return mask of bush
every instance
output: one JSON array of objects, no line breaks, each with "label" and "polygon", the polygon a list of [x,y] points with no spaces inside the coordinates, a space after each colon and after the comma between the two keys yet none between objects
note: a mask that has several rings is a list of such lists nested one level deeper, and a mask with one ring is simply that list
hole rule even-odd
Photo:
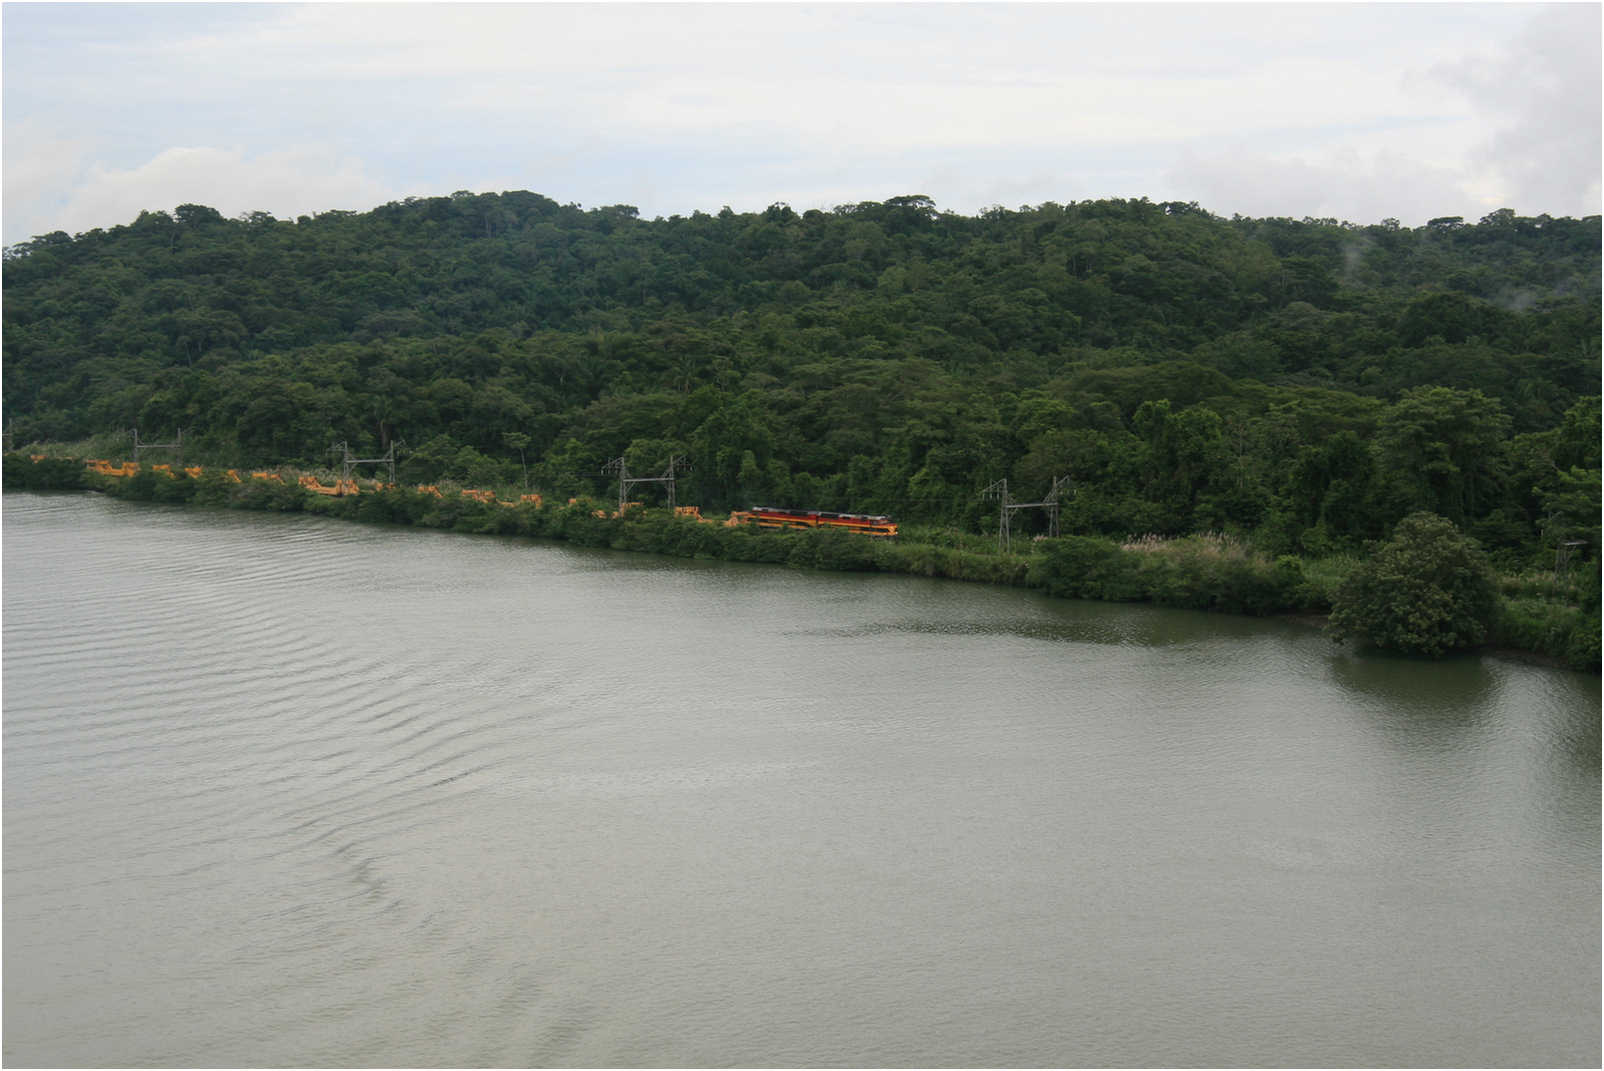
[{"label": "bush", "polygon": [[232,494],[231,501],[238,508],[285,512],[298,512],[304,508],[307,493],[293,482],[283,483],[267,480],[245,479]]},{"label": "bush", "polygon": [[837,529],[821,528],[806,532],[807,538],[793,551],[792,564],[830,571],[872,571],[876,569],[875,542],[870,538]]},{"label": "bush", "polygon": [[1031,569],[1028,582],[1055,596],[1120,601],[1135,601],[1145,598],[1149,588],[1142,582],[1139,555],[1128,554],[1112,543],[1091,537],[1069,536],[1052,542]]},{"label": "bush", "polygon": [[1500,607],[1489,639],[1499,645],[1549,656],[1576,670],[1598,672],[1600,667],[1600,630],[1599,569],[1597,563],[1587,563],[1578,577],[1557,579],[1550,573],[1532,573],[1499,577]]},{"label": "bush", "polygon": [[9,453],[4,456],[3,479],[7,486],[34,491],[79,489],[85,485],[85,468],[81,459],[46,457],[36,462],[21,453]]},{"label": "bush", "polygon": [[1329,630],[1337,639],[1356,638],[1379,648],[1433,656],[1483,642],[1496,613],[1497,596],[1490,568],[1480,550],[1450,522],[1433,514],[1420,512],[1400,520],[1390,541],[1369,546],[1369,552],[1342,584],[1334,600]]}]

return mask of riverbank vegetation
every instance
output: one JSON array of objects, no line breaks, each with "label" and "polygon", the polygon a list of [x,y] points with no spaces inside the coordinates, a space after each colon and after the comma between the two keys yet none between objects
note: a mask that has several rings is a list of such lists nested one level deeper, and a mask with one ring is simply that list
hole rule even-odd
[{"label": "riverbank vegetation", "polygon": [[[1482,640],[1597,661],[1600,482],[1600,222],[1495,212],[1474,223],[1447,217],[1422,226],[1216,216],[1196,205],[1119,199],[952,214],[915,195],[798,213],[788,207],[644,220],[628,205],[583,209],[529,193],[457,194],[287,220],[188,205],[82,235],[48,234],[4,251],[3,396],[8,442],[20,452],[130,458],[132,440],[182,442],[187,464],[322,469],[342,456],[396,455],[401,485],[442,483],[616,501],[616,458],[637,475],[676,471],[678,498],[713,515],[754,504],[894,515],[904,537],[886,546],[694,529],[644,513],[598,529],[581,514],[410,502],[402,492],[347,503],[270,487],[242,490],[133,478],[115,493],[307,509],[438,527],[523,525],[542,537],[670,545],[708,556],[763,556],[1031,584],[1056,593],[1245,612],[1326,611],[1348,577],[1414,513],[1429,512],[1475,543],[1499,585],[1499,610]],[[1043,508],[1013,514],[1013,553],[996,552],[999,502],[1045,502],[1056,488],[1058,539]]]},{"label": "riverbank vegetation", "polygon": [[[1527,652],[1575,669],[1598,670],[1600,632],[1597,588],[1545,574],[1498,576],[1448,521],[1422,514],[1406,519],[1393,539],[1369,556],[1271,557],[1234,536],[1219,532],[1172,538],[1150,535],[1125,542],[1082,536],[1025,541],[1003,552],[995,537],[925,526],[894,540],[869,538],[834,529],[762,531],[645,506],[617,514],[616,503],[586,497],[558,506],[519,502],[516,489],[504,488],[488,501],[463,495],[460,488],[369,488],[358,494],[331,497],[304,488],[288,468],[276,479],[230,479],[224,471],[152,470],[125,477],[98,476],[74,457],[29,457],[15,452],[4,456],[4,484],[9,489],[50,490],[88,489],[129,500],[277,512],[303,512],[355,521],[570,542],[585,547],[832,571],[872,571],[1018,586],[1060,597],[1152,603],[1159,606],[1253,615],[1332,615],[1333,633],[1409,654],[1433,654],[1486,644]],[[1454,612],[1422,616],[1421,609],[1446,602]]]}]

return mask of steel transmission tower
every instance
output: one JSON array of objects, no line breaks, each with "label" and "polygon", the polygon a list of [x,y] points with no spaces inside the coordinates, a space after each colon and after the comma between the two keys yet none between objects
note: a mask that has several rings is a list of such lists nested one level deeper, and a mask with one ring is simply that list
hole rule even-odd
[{"label": "steel transmission tower", "polygon": [[137,427],[132,430],[134,462],[138,464],[141,450],[158,449],[175,449],[178,464],[181,468],[183,463],[182,442],[182,428],[177,429],[177,441],[172,443],[142,443],[139,438],[139,433]]},{"label": "steel transmission tower", "polygon": [[345,440],[332,446],[330,453],[338,451],[342,454],[341,469],[341,482],[351,482],[354,466],[361,464],[382,464],[388,466],[389,484],[395,485],[395,457],[396,443],[392,441],[384,455],[377,458],[364,459],[353,457]]},{"label": "steel transmission tower", "polygon": [[1050,491],[1041,502],[1027,503],[1017,503],[1010,500],[1006,478],[996,481],[981,492],[981,498],[994,498],[999,500],[999,553],[1005,553],[1011,548],[1011,521],[1013,514],[1021,510],[1041,508],[1048,514],[1050,539],[1059,536],[1059,497],[1064,486],[1070,484],[1070,476],[1054,478]]},{"label": "steel transmission tower", "polygon": [[604,471],[619,473],[619,514],[624,512],[630,488],[638,484],[649,483],[659,483],[665,486],[669,508],[673,509],[676,504],[676,473],[689,470],[689,464],[685,459],[677,455],[672,455],[662,475],[643,477],[629,477],[624,457],[616,458],[605,466]]}]

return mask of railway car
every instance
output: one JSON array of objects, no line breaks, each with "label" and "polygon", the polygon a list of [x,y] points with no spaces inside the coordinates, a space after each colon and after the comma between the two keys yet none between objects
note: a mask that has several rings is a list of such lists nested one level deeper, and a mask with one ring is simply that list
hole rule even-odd
[{"label": "railway car", "polygon": [[[724,525],[730,528],[750,523],[761,529],[836,528],[877,538],[890,538],[898,535],[898,525],[888,516],[753,506],[746,510],[733,511]],[[302,474],[296,480],[298,486],[310,492],[331,497],[359,494],[363,491],[356,480],[339,479],[332,485],[324,485],[316,475]],[[499,500],[491,490],[463,489],[458,493],[464,499],[511,508],[525,503],[541,509],[543,502],[540,494],[522,494],[517,502]],[[84,459],[85,466],[97,474],[113,477],[132,476],[142,471],[139,463],[121,462],[114,466],[106,459]],[[674,509],[676,516],[692,518],[703,523],[718,524],[716,519],[702,517],[698,506],[679,506]],[[250,471],[250,479],[286,483],[278,471]],[[625,502],[618,514],[598,509],[594,515],[599,518],[615,517],[643,504],[636,502]],[[148,468],[172,479],[179,478],[170,464],[155,464]],[[444,497],[437,485],[417,485],[416,492],[438,498]],[[184,474],[191,478],[200,478],[205,470],[197,465],[183,468]],[[240,472],[229,468],[224,477],[232,482],[241,482]],[[389,484],[373,483],[370,489],[374,491],[392,488]],[[45,460],[45,455],[30,455],[35,462]],[[577,504],[577,499],[569,498],[569,506]]]},{"label": "railway car", "polygon": [[889,538],[897,535],[897,525],[889,516],[849,514],[820,511],[808,511],[754,506],[744,511],[734,511],[725,525],[733,527],[751,522],[764,529],[815,528],[822,527],[839,528],[877,538]]}]

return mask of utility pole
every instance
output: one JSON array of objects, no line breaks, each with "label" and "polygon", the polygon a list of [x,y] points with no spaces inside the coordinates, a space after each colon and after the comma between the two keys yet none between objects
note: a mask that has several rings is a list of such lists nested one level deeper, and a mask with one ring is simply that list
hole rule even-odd
[{"label": "utility pole", "polygon": [[[1059,516],[1059,498],[1061,490],[1072,483],[1070,476],[1066,475],[1054,479],[1051,489],[1044,502],[1049,508],[1049,538],[1056,538],[1060,535]],[[1070,493],[1073,494],[1073,486]]]},{"label": "utility pole", "polygon": [[1561,540],[1557,543],[1554,576],[1555,582],[1562,582],[1568,574],[1571,552],[1573,548],[1581,547],[1586,545],[1586,540]]},{"label": "utility pole", "polygon": [[377,458],[365,459],[353,457],[345,440],[331,447],[331,452],[339,451],[342,455],[341,482],[349,482],[352,478],[352,471],[357,464],[384,464],[388,466],[389,482],[392,486],[395,482],[395,457],[396,443],[392,440],[385,454]]},{"label": "utility pole", "polygon": [[995,498],[1000,500],[999,525],[999,553],[1004,553],[1009,549],[1010,502],[1006,477],[993,483],[981,492],[981,498]]},{"label": "utility pole", "polygon": [[1049,537],[1056,538],[1059,534],[1059,498],[1062,488],[1071,482],[1069,475],[1055,478],[1048,494],[1042,501],[1034,503],[1017,503],[1010,500],[1006,479],[996,481],[980,493],[982,498],[996,498],[1000,500],[999,523],[999,553],[1006,553],[1010,548],[1012,515],[1020,510],[1040,508],[1048,514]]},{"label": "utility pole", "polygon": [[626,460],[622,457],[616,458],[605,466],[604,471],[611,472],[616,471],[619,476],[619,503],[618,512],[622,516],[627,501],[629,489],[635,485],[645,483],[659,483],[665,485],[669,509],[674,509],[676,501],[676,472],[689,471],[689,466],[685,459],[677,455],[672,455],[662,475],[649,477],[632,477],[628,475]]},{"label": "utility pole", "polygon": [[629,480],[627,470],[627,465],[625,460],[622,456],[607,463],[602,471],[607,472],[617,471],[619,478],[619,498],[618,513],[623,514]]},{"label": "utility pole", "polygon": [[132,430],[133,440],[133,450],[135,463],[138,463],[141,450],[158,449],[175,449],[177,453],[177,461],[181,468],[183,464],[182,441],[182,428],[177,429],[177,441],[173,443],[144,443],[140,441],[137,426]]}]

